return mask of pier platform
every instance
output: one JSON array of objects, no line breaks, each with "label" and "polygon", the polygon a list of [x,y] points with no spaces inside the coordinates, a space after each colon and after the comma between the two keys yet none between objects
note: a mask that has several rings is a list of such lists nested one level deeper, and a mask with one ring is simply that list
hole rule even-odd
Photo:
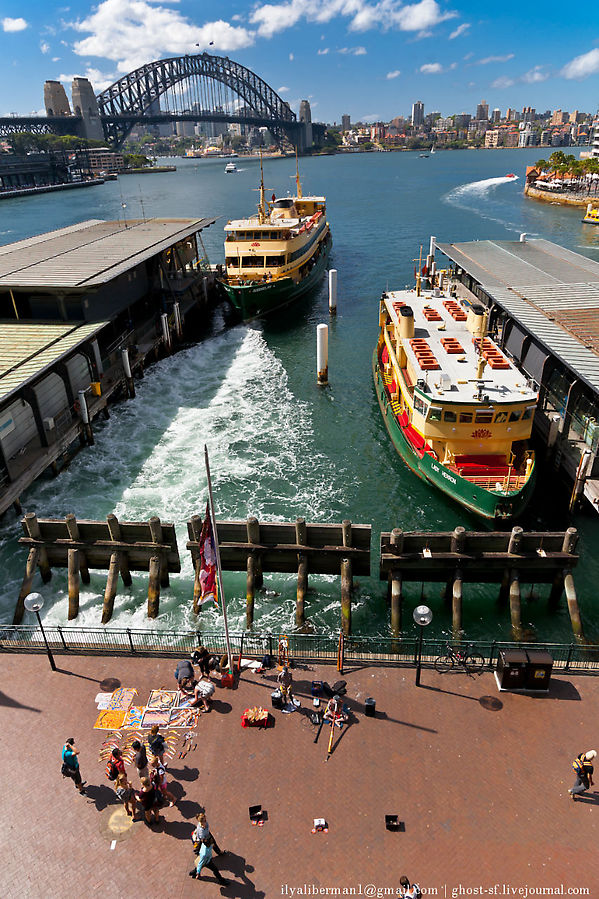
[{"label": "pier platform", "polygon": [[[554,672],[548,696],[499,693],[492,672],[475,677],[423,669],[420,689],[415,686],[413,668],[355,667],[345,671],[350,724],[337,733],[327,762],[328,733],[325,725],[318,742],[306,712],[312,710],[311,681],[338,679],[334,666],[299,666],[293,669],[295,692],[303,708],[292,715],[269,708],[277,670],[261,675],[243,671],[236,690],[216,688],[212,710],[197,722],[197,749],[168,763],[170,787],[178,799],[175,807],[161,810],[161,823],[152,828],[126,817],[97,755],[106,731],[94,730],[96,694],[119,686],[136,688],[144,704],[151,689],[174,687],[172,659],[57,656],[58,671],[52,673],[46,655],[4,655],[0,699],[1,759],[5,777],[3,827],[5,853],[0,871],[0,891],[6,898],[72,895],[113,899],[134,893],[152,899],[171,897],[264,897],[308,895],[395,895],[402,873],[420,884],[426,896],[541,895],[543,887],[585,896],[599,895],[599,873],[590,853],[599,835],[599,792],[590,791],[574,803],[566,792],[574,780],[571,764],[576,753],[598,747],[593,714],[599,699],[599,678]],[[230,851],[215,863],[230,885],[220,888],[209,870],[200,883],[187,876],[194,860],[189,837],[202,807],[220,847]],[[60,752],[66,738],[74,736],[88,795],[82,797],[60,773]],[[241,728],[242,711],[257,704],[271,709],[276,724],[267,730]],[[259,803],[268,815],[264,827],[251,827],[248,808]],[[392,833],[384,827],[386,814],[397,815],[404,827]],[[326,818],[328,833],[311,833],[314,818]],[[364,716],[365,698],[376,700],[376,717]]]}]

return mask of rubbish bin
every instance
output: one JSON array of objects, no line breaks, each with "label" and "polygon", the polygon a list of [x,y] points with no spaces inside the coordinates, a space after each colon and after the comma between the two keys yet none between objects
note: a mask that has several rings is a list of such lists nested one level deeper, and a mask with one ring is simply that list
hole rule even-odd
[{"label": "rubbish bin", "polygon": [[526,682],[528,659],[526,652],[522,650],[506,650],[500,650],[497,665],[496,674],[499,687],[504,690],[517,689],[524,689],[526,686]]},{"label": "rubbish bin", "polygon": [[283,709],[283,700],[281,692],[278,690],[276,690],[271,693],[271,703],[273,708],[278,709]]},{"label": "rubbish bin", "polygon": [[537,649],[527,649],[528,663],[526,673],[526,689],[533,690],[549,690],[549,686],[553,664],[553,659],[550,653],[545,650]]},{"label": "rubbish bin", "polygon": [[365,717],[375,717],[376,709],[376,703],[375,698],[369,697],[365,699],[364,707],[365,705]]}]

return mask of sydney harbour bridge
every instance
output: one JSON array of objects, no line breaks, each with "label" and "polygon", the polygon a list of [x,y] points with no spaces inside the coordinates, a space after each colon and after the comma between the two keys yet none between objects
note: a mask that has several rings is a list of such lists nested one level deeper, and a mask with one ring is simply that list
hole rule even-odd
[{"label": "sydney harbour bridge", "polygon": [[289,106],[268,84],[252,71],[228,58],[204,53],[158,60],[144,65],[122,77],[104,91],[95,96],[91,83],[85,78],[75,78],[72,91],[73,109],[69,104],[63,87],[59,82],[47,81],[44,90],[46,116],[10,117],[0,118],[0,137],[6,137],[17,132],[71,134],[91,139],[103,140],[114,149],[119,149],[135,125],[159,125],[178,122],[204,122],[235,123],[249,127],[267,127],[278,143],[285,137],[301,151],[320,141],[324,131],[324,125],[299,120]]}]

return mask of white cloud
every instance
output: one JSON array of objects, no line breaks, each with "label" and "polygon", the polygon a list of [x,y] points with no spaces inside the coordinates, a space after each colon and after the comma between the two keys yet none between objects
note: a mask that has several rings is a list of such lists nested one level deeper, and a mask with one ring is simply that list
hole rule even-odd
[{"label": "white cloud", "polygon": [[47,54],[50,50],[50,45],[45,41],[41,41],[40,44],[40,50],[43,54]]},{"label": "white cloud", "polygon": [[293,61],[294,59],[295,58],[293,53],[289,53],[289,61]]},{"label": "white cloud", "polygon": [[394,70],[389,72],[385,75],[387,80],[392,80],[396,78],[401,74],[401,70]]},{"label": "white cloud", "polygon": [[502,55],[496,56],[491,56],[478,60],[476,64],[483,65],[494,63],[501,63],[506,62],[514,58],[514,53]]},{"label": "white cloud", "polygon": [[2,27],[5,32],[18,32],[27,29],[29,26],[28,22],[22,18],[14,18],[6,17],[2,19]]},{"label": "white cloud", "polygon": [[420,67],[419,71],[424,74],[439,74],[443,72],[443,68],[441,64],[437,62],[438,63],[430,63],[424,64]]},{"label": "white cloud", "polygon": [[85,77],[90,81],[96,94],[104,90],[113,84],[119,77],[115,74],[108,74],[102,73],[99,69],[91,67],[87,67],[85,72],[80,72],[73,74],[61,74],[57,77],[59,81],[70,87],[73,80],[79,77]]},{"label": "white cloud", "polygon": [[577,56],[563,67],[561,74],[568,79],[583,79],[592,74],[599,72],[599,48],[595,48],[587,53]]},{"label": "white cloud", "polygon": [[523,82],[531,84],[543,82],[549,77],[549,73],[542,71],[542,66],[538,65],[523,75],[521,79]]},{"label": "white cloud", "polygon": [[278,88],[277,92],[278,94],[285,93],[289,92],[289,88],[286,86],[282,86]]},{"label": "white cloud", "polygon": [[359,119],[360,122],[367,123],[371,123],[376,122],[381,120],[381,116],[377,113],[378,114],[370,114],[362,116]]},{"label": "white cloud", "polygon": [[178,11],[143,0],[102,0],[90,15],[72,25],[75,30],[88,36],[74,44],[74,52],[80,56],[102,57],[117,63],[118,72],[127,72],[146,62],[157,59],[166,54],[181,54],[195,52],[196,43],[202,49],[213,43],[217,51],[237,50],[251,45],[254,41],[254,34],[243,27],[232,26],[227,22],[220,20],[197,26]]},{"label": "white cloud", "polygon": [[54,63],[60,61],[60,57],[53,57],[51,61]]},{"label": "white cloud", "polygon": [[451,40],[455,39],[463,34],[471,27],[469,23],[461,23],[455,30],[450,33],[449,38]]},{"label": "white cloud", "polygon": [[515,84],[515,80],[506,76],[501,76],[491,83],[491,87],[496,89],[500,89],[509,88]]},{"label": "white cloud", "polygon": [[367,54],[366,48],[362,46],[358,46],[356,47],[346,47],[340,48],[336,51],[341,54],[359,56]]},{"label": "white cloud", "polygon": [[326,55],[329,53],[329,49],[327,46],[326,48],[320,49],[317,52],[318,55]]}]

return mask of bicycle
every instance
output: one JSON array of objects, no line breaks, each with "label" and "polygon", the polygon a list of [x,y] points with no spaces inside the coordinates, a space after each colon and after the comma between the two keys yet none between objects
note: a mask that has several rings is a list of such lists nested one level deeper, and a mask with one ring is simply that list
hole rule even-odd
[{"label": "bicycle", "polygon": [[482,673],[486,663],[484,658],[480,653],[471,651],[473,644],[468,644],[464,650],[454,649],[448,642],[446,645],[447,653],[438,657],[434,663],[435,670],[439,673],[445,673],[451,670],[456,665],[461,666],[469,676]]}]

